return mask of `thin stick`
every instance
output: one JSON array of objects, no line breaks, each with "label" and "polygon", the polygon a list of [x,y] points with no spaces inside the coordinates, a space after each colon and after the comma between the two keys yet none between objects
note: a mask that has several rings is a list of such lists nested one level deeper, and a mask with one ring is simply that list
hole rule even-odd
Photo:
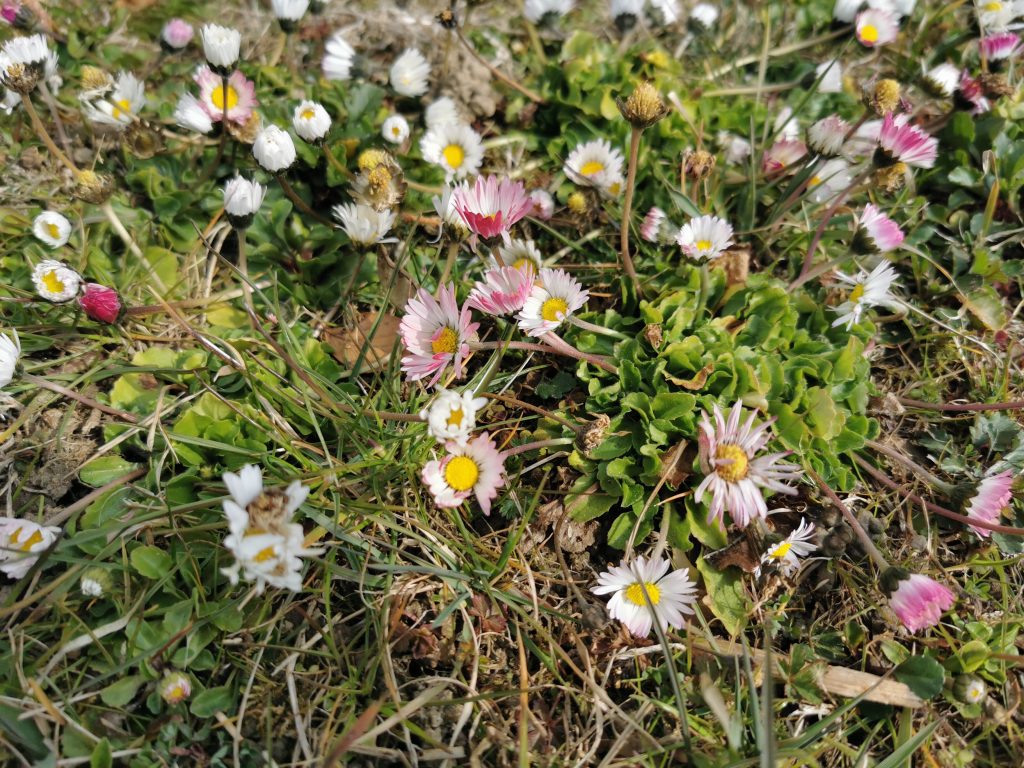
[{"label": "thin stick", "polygon": [[282,189],[292,202],[301,210],[314,218],[319,222],[331,228],[335,228],[335,224],[330,220],[325,218],[312,209],[294,190],[285,178],[279,173],[274,174]]},{"label": "thin stick", "polygon": [[558,447],[571,444],[575,438],[567,437],[555,438],[537,441],[510,448],[503,452],[506,459],[529,451],[552,447]]},{"label": "thin stick", "polygon": [[254,307],[252,297],[252,288],[250,284],[247,263],[246,236],[246,228],[236,229],[238,244],[238,269],[241,274],[242,280],[242,284],[243,300],[246,308],[251,317],[255,317]]},{"label": "thin stick", "polygon": [[852,529],[867,552],[883,571],[891,566],[890,565],[853,513],[842,501],[838,496],[813,469],[805,464],[805,470],[829,499],[841,512],[847,523]]},{"label": "thin stick", "polygon": [[101,403],[93,399],[78,393],[66,387],[30,373],[25,372],[21,374],[22,379],[39,387],[56,393],[112,416],[115,416],[129,423],[136,424],[140,420],[137,416]]},{"label": "thin stick", "polygon": [[56,158],[77,176],[80,172],[73,162],[55,143],[46,130],[34,107],[28,94],[23,94],[21,97],[22,103],[33,127],[38,136]]},{"label": "thin stick", "polygon": [[629,252],[630,220],[635,183],[639,148],[643,129],[634,126],[631,133],[629,162],[621,225],[620,256],[624,270],[634,284],[639,293],[640,285],[632,259]]},{"label": "thin stick", "polygon": [[510,77],[503,73],[487,61],[477,52],[469,41],[465,38],[460,27],[456,27],[454,31],[459,40],[465,48],[475,60],[488,69],[493,76],[522,94],[532,101],[538,104],[544,103],[544,99],[533,91],[520,84]]},{"label": "thin stick", "polygon": [[948,495],[954,490],[954,486],[942,480],[915,462],[911,458],[888,446],[873,440],[865,440],[866,445],[876,451],[886,456],[916,474],[927,482],[935,486],[943,493]]},{"label": "thin stick", "polygon": [[494,400],[525,409],[557,422],[570,429],[577,430],[578,426],[556,414],[538,406],[531,404],[510,396],[492,393],[481,393],[481,397]]},{"label": "thin stick", "polygon": [[515,349],[536,352],[544,354],[561,354],[575,359],[583,360],[612,373],[617,373],[617,369],[612,365],[602,358],[580,352],[567,344],[564,348],[526,342],[510,341],[508,342],[476,342],[470,344],[471,348],[479,350],[506,349]]},{"label": "thin stick", "polygon": [[903,405],[914,408],[944,412],[977,412],[1011,410],[1024,410],[1024,400],[1009,401],[994,403],[970,403],[966,404],[946,403],[935,403],[897,396],[897,401]]}]

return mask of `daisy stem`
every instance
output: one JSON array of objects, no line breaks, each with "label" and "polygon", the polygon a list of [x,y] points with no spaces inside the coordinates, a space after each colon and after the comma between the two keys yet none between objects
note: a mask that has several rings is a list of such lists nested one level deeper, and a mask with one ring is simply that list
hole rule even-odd
[{"label": "daisy stem", "polygon": [[890,565],[851,510],[845,505],[839,497],[810,466],[805,465],[805,470],[816,483],[836,508],[840,510],[847,523],[858,538],[868,555],[874,560],[881,570],[889,569]]},{"label": "daisy stem", "polygon": [[954,486],[940,479],[925,468],[916,463],[909,457],[883,444],[873,440],[866,440],[865,444],[872,449],[888,457],[928,482],[945,495],[950,495],[954,490]]},{"label": "daisy stem", "polygon": [[137,416],[101,403],[93,399],[78,393],[66,387],[25,371],[20,378],[25,381],[81,403],[87,406],[132,424],[138,423],[139,419]]},{"label": "daisy stem", "polygon": [[620,254],[623,267],[627,275],[632,281],[638,292],[640,288],[639,280],[629,251],[630,219],[634,191],[639,148],[643,129],[633,126],[631,135],[629,161],[622,215],[621,228]]},{"label": "daisy stem", "polygon": [[76,178],[80,172],[73,162],[55,143],[47,131],[33,105],[29,94],[22,94],[21,98],[25,111],[28,116],[37,135],[40,139],[47,147],[50,152],[64,165],[75,174]]},{"label": "daisy stem", "polygon": [[[122,241],[129,249],[136,258],[145,261],[143,253],[128,231],[124,226],[117,214],[108,200],[101,205],[101,209],[111,226]],[[161,290],[166,290],[157,276],[156,279]],[[154,271],[153,275],[156,276]]]},{"label": "daisy stem", "polygon": [[351,179],[353,175],[350,170],[341,163],[330,149],[325,143],[322,148],[329,165],[330,165],[344,178]]},{"label": "daisy stem", "polygon": [[470,342],[470,348],[478,350],[513,349],[535,352],[545,354],[561,354],[579,360],[588,362],[608,372],[617,374],[617,368],[605,359],[597,356],[587,354],[579,351],[564,342],[565,347],[516,341],[506,342]]},{"label": "daisy stem", "polygon": [[427,194],[436,195],[442,194],[442,187],[424,184],[405,178],[404,180],[409,189]]},{"label": "daisy stem", "polygon": [[482,397],[525,409],[538,414],[548,419],[555,421],[572,430],[576,430],[578,426],[556,414],[538,406],[531,404],[510,396],[492,393],[480,393]]},{"label": "daisy stem", "polygon": [[504,452],[505,459],[514,456],[530,451],[572,444],[576,438],[570,437],[563,437],[531,442],[526,444],[512,447]]},{"label": "daisy stem", "polygon": [[447,256],[439,283],[442,285],[447,283],[455,264],[460,245],[457,241],[453,241],[448,247]]},{"label": "daisy stem", "polygon": [[334,228],[334,224],[329,220],[325,218],[312,209],[294,190],[282,174],[276,172],[275,177],[287,197],[303,212],[311,216],[320,223],[330,228]]},{"label": "daisy stem", "polygon": [[905,498],[936,514],[961,523],[999,533],[1010,535],[1024,535],[1024,528],[1000,525],[983,520],[962,515],[946,508],[928,501],[915,494],[908,492],[897,483],[858,455],[853,454],[852,458],[865,472],[876,480],[892,490],[897,491]]},{"label": "daisy stem", "polygon": [[243,301],[248,313],[252,317],[256,317],[253,303],[252,288],[249,281],[246,244],[246,228],[235,229],[237,237],[238,261],[237,266],[242,278]]},{"label": "daisy stem", "polygon": [[810,244],[801,269],[796,281],[789,286],[791,292],[794,285],[799,283],[811,270],[815,253],[818,245],[830,220],[848,196],[867,176],[870,172],[870,168],[857,176],[846,189],[837,195],[835,200],[822,217]]},{"label": "daisy stem", "polygon": [[935,403],[897,396],[897,401],[904,406],[925,410],[931,410],[943,412],[977,412],[1011,410],[1024,410],[1024,400],[1011,401],[992,403],[970,403],[966,404],[948,403]]},{"label": "daisy stem", "polygon": [[618,331],[600,326],[583,320],[573,315],[570,319],[570,323],[583,330],[622,340],[627,340],[631,337]]},{"label": "daisy stem", "polygon": [[471,43],[463,34],[461,27],[455,27],[454,32],[469,54],[478,62],[486,68],[496,78],[510,87],[514,89],[535,103],[539,104],[544,103],[544,99],[533,91],[520,84],[512,78],[504,74],[480,55],[475,49]]}]

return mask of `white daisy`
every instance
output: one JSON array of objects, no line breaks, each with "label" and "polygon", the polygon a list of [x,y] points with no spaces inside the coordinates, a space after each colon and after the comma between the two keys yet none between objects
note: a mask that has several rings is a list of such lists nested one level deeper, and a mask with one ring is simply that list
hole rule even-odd
[{"label": "white daisy", "polygon": [[618,194],[623,180],[622,172],[624,161],[623,154],[606,140],[601,139],[587,142],[574,148],[566,160],[563,167],[567,176],[577,184],[595,187],[613,196]]},{"label": "white daisy", "polygon": [[192,692],[191,681],[188,676],[181,672],[168,670],[157,688],[162,699],[169,704],[176,704],[188,699]]},{"label": "white daisy", "polygon": [[474,397],[472,390],[461,393],[439,387],[437,396],[428,408],[423,409],[420,413],[420,418],[427,422],[429,435],[441,443],[452,441],[461,446],[466,444],[475,426],[476,413],[487,404],[486,398]]},{"label": "white daisy", "polygon": [[706,260],[715,258],[732,245],[733,229],[727,221],[719,217],[710,215],[704,215],[690,220],[680,228],[676,241],[688,257],[695,260]]},{"label": "white daisy", "polygon": [[631,562],[624,559],[619,564],[600,574],[596,585],[590,592],[599,595],[612,595],[607,607],[612,618],[622,622],[631,633],[638,637],[648,637],[656,619],[663,632],[669,628],[680,629],[687,623],[684,614],[694,614],[692,606],[696,599],[696,584],[688,579],[688,568],[678,569],[668,573],[671,563],[667,558],[649,559],[639,555]]},{"label": "white daisy", "polygon": [[323,75],[327,80],[341,81],[350,80],[355,56],[355,51],[344,38],[343,32],[339,30],[329,37],[325,43],[325,52],[322,64]]},{"label": "white daisy", "polygon": [[556,19],[563,17],[572,10],[575,4],[575,0],[526,0],[524,7],[524,14],[528,20],[535,24],[550,24]]},{"label": "white daisy", "polygon": [[830,115],[812,124],[807,130],[809,148],[818,153],[827,157],[835,157],[841,153],[846,135],[850,132],[851,125],[837,115]]},{"label": "white daisy", "polygon": [[81,283],[81,278],[79,274],[59,261],[51,260],[44,260],[37,265],[33,271],[32,278],[37,292],[43,299],[55,303],[63,303],[71,300],[78,294]]},{"label": "white daisy", "polygon": [[396,218],[396,213],[392,210],[378,211],[369,205],[349,203],[335,206],[332,210],[335,217],[341,222],[343,230],[353,243],[364,246],[370,246],[378,243],[385,242],[387,234],[393,226]]},{"label": "white daisy", "polygon": [[861,320],[865,310],[873,306],[900,307],[900,302],[889,292],[898,276],[894,268],[886,261],[881,261],[869,274],[861,270],[856,276],[850,276],[840,272],[836,272],[837,279],[852,287],[845,302],[832,309],[839,315],[832,324],[833,327],[844,325],[848,329]]},{"label": "white daisy", "polygon": [[237,30],[215,24],[209,23],[201,27],[200,34],[205,56],[209,64],[220,73],[224,74],[234,66],[239,57],[241,35]]},{"label": "white daisy", "polygon": [[818,82],[818,91],[821,93],[840,93],[843,89],[843,76],[841,64],[838,59],[830,59],[823,62],[816,67],[815,74],[815,78]]},{"label": "white daisy", "polygon": [[297,135],[308,143],[317,143],[323,140],[329,131],[332,123],[330,115],[322,104],[309,100],[303,100],[295,109],[293,115],[293,127]]},{"label": "white daisy", "polygon": [[[498,252],[504,265],[517,269],[529,268],[538,274],[542,267],[542,255],[533,240],[513,238],[509,242],[498,247]],[[496,261],[495,266],[500,266]]]},{"label": "white daisy", "polygon": [[296,159],[296,152],[292,138],[287,132],[274,125],[268,125],[259,132],[253,145],[253,156],[262,168],[272,173],[277,173],[290,167]]},{"label": "white daisy", "polygon": [[610,0],[609,11],[611,17],[621,31],[627,31],[634,26],[636,22],[643,10],[646,0]]},{"label": "white daisy", "polygon": [[5,88],[2,88],[3,97],[0,101],[0,108],[8,115],[12,114],[15,108],[22,104],[21,97],[16,91]]},{"label": "white daisy", "polygon": [[774,122],[773,128],[778,140],[789,141],[797,140],[800,135],[800,126],[798,121],[794,115],[794,109],[787,105],[781,109]]},{"label": "white daisy", "polygon": [[864,0],[836,0],[833,11],[833,19],[840,22],[847,23],[852,23],[858,12],[864,3]]},{"label": "white daisy", "polygon": [[735,134],[725,131],[720,131],[716,136],[716,141],[723,148],[725,162],[729,164],[740,164],[748,159],[752,151],[752,147],[749,141]]},{"label": "white daisy", "polygon": [[743,415],[742,403],[738,400],[726,420],[716,403],[713,408],[714,423],[707,413],[702,411],[702,419],[699,425],[698,460],[705,477],[695,492],[695,501],[701,502],[706,492],[710,492],[712,497],[709,507],[708,521],[716,520],[724,526],[724,512],[728,511],[734,523],[744,529],[753,517],[764,518],[767,514],[767,506],[762,494],[762,488],[788,494],[796,494],[797,490],[782,483],[796,478],[800,472],[799,467],[779,462],[788,452],[755,456],[771,439],[770,427],[776,419],[770,419],[754,428],[756,413],[752,411],[742,427],[740,421]]},{"label": "white daisy", "polygon": [[712,3],[701,2],[694,6],[690,13],[689,19],[705,29],[709,29],[714,25],[718,18],[719,14],[719,9]]},{"label": "white daisy", "polygon": [[818,167],[807,181],[810,199],[817,205],[832,199],[835,195],[848,187],[852,180],[849,163],[841,158],[833,158]]},{"label": "white daisy", "polygon": [[384,139],[389,142],[395,144],[403,144],[410,134],[410,127],[406,119],[401,114],[393,114],[386,119],[382,125],[381,134]]},{"label": "white daisy", "polygon": [[12,329],[10,337],[6,334],[0,334],[0,388],[8,386],[14,378],[21,352],[20,341],[16,330]]},{"label": "white daisy", "polygon": [[459,124],[467,122],[462,116],[458,106],[454,100],[448,97],[442,97],[433,101],[426,109],[424,113],[424,120],[428,130],[439,129],[452,124]]},{"label": "white daisy", "polygon": [[678,0],[650,0],[650,7],[649,14],[655,23],[666,26],[674,24],[680,20],[681,12]]},{"label": "white daisy", "polygon": [[390,72],[390,82],[394,90],[401,95],[409,97],[422,96],[428,90],[428,79],[430,75],[430,65],[420,51],[414,48],[405,50],[392,65]]},{"label": "white daisy", "polygon": [[944,62],[927,70],[924,75],[925,83],[934,94],[948,98],[952,96],[959,86],[961,74],[961,69],[952,63]]},{"label": "white daisy", "polygon": [[52,248],[59,248],[67,243],[71,232],[71,223],[66,217],[59,213],[52,211],[45,211],[35,218],[33,224],[33,232],[37,238]]},{"label": "white daisy", "polygon": [[303,557],[320,554],[323,550],[305,548],[302,526],[292,522],[293,515],[307,497],[309,489],[296,480],[283,491],[275,489],[264,490],[261,469],[254,465],[246,465],[238,473],[228,472],[222,477],[231,497],[223,501],[223,511],[228,520],[229,534],[223,542],[236,558],[236,563],[222,571],[234,585],[238,582],[240,569],[244,579],[256,582],[256,593],[261,595],[267,585],[298,591],[302,588],[301,570]]},{"label": "white daisy", "polygon": [[876,47],[889,44],[898,38],[899,26],[896,15],[887,11],[870,8],[859,13],[856,18],[855,33],[859,42],[866,47]]},{"label": "white daisy", "polygon": [[113,91],[106,98],[86,104],[86,116],[92,123],[122,128],[132,123],[146,103],[145,84],[129,72],[121,72],[117,76]]},{"label": "white daisy", "polygon": [[182,96],[177,105],[174,114],[175,122],[181,127],[204,134],[208,134],[212,130],[213,122],[208,112],[194,95],[187,93]]},{"label": "white daisy", "polygon": [[564,271],[544,268],[540,270],[537,281],[519,314],[519,326],[527,335],[542,336],[556,329],[568,318],[585,304],[589,297],[589,292],[583,289],[581,284]]},{"label": "white daisy", "polygon": [[276,18],[282,23],[282,27],[286,29],[292,26],[301,19],[308,9],[311,0],[271,0],[272,9]]},{"label": "white daisy", "polygon": [[252,222],[253,218],[260,208],[266,193],[266,187],[254,181],[247,180],[241,176],[237,176],[227,182],[223,190],[224,208],[231,224],[237,229],[247,228]]},{"label": "white daisy", "polygon": [[762,556],[759,564],[755,572],[755,576],[760,576],[763,566],[770,563],[776,565],[783,576],[788,577],[797,571],[801,564],[801,560],[817,548],[815,544],[811,543],[815,530],[815,526],[801,518],[799,526],[782,541],[772,545]]},{"label": "white daisy", "polygon": [[1024,3],[1007,0],[977,0],[977,8],[979,25],[985,32],[1002,31],[1006,30],[1024,10]]},{"label": "white daisy", "polygon": [[448,180],[474,175],[478,172],[483,158],[483,149],[480,135],[465,123],[450,123],[428,130],[421,140],[420,147],[424,159],[444,169]]},{"label": "white daisy", "polygon": [[56,540],[61,531],[60,527],[50,526],[43,526],[29,520],[0,517],[0,570],[9,577],[16,580],[23,578],[37,561],[40,554],[50,548]]},{"label": "white daisy", "polygon": [[505,482],[504,456],[486,432],[462,445],[450,440],[446,445],[447,454],[444,458],[427,462],[420,475],[438,507],[447,508],[457,507],[474,494],[484,514],[489,516],[492,501]]}]

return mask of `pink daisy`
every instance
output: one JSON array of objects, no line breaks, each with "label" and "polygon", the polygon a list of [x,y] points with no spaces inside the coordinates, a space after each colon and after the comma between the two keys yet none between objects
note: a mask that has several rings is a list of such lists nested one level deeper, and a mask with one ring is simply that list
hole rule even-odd
[{"label": "pink daisy", "polygon": [[870,8],[859,13],[856,18],[855,27],[855,33],[859,42],[866,47],[872,48],[890,43],[896,39],[899,29],[897,18],[887,11]]},{"label": "pink daisy", "polygon": [[498,235],[507,236],[509,228],[530,212],[534,204],[521,182],[495,176],[477,177],[472,187],[467,182],[463,182],[454,189],[453,196],[453,204],[472,232],[484,238],[491,238]]},{"label": "pink daisy", "polygon": [[546,221],[550,219],[554,212],[554,201],[552,195],[547,191],[543,189],[535,189],[529,193],[532,206],[528,214],[537,219]]},{"label": "pink daisy", "polygon": [[439,288],[439,301],[422,288],[407,302],[405,315],[400,324],[400,332],[408,354],[402,358],[402,369],[411,381],[416,381],[431,376],[427,386],[434,386],[450,362],[456,378],[462,378],[464,371],[464,361],[470,351],[468,342],[476,337],[477,323],[471,322],[471,313],[467,305],[459,309],[452,283]]},{"label": "pink daisy", "polygon": [[193,78],[200,88],[199,102],[213,122],[223,119],[226,102],[228,120],[238,124],[245,124],[250,118],[254,109],[259,103],[255,95],[255,85],[238,70],[234,71],[228,79],[226,93],[222,79],[208,67],[202,66]]},{"label": "pink daisy", "polygon": [[1019,54],[1020,48],[1020,38],[1018,34],[1011,32],[1002,32],[984,37],[979,41],[979,51],[984,58],[990,61],[1001,61]]},{"label": "pink daisy", "polygon": [[[977,487],[975,494],[970,500],[966,512],[968,517],[991,523],[997,523],[1002,512],[1009,504],[1012,494],[1011,488],[1014,477],[1012,469],[984,478]],[[992,532],[988,529],[974,526],[970,526],[981,538],[989,537]]]},{"label": "pink daisy", "polygon": [[890,251],[900,246],[905,237],[898,224],[881,211],[873,204],[868,203],[856,221],[857,233],[863,236],[872,251],[883,253]]},{"label": "pink daisy", "polygon": [[780,172],[802,158],[807,154],[807,147],[803,142],[793,139],[782,139],[774,143],[764,154],[762,158],[762,169],[764,173],[769,174]]},{"label": "pink daisy", "polygon": [[879,149],[876,153],[876,165],[889,165],[896,162],[902,162],[908,165],[924,168],[932,168],[937,156],[938,140],[916,126],[908,124],[907,115],[894,116],[891,112],[884,116],[878,137]]},{"label": "pink daisy", "polygon": [[695,493],[695,498],[700,503],[706,491],[710,491],[709,522],[715,518],[724,526],[723,516],[726,509],[738,527],[744,528],[753,517],[766,517],[768,511],[761,489],[765,488],[794,496],[797,491],[781,482],[794,479],[801,473],[797,466],[779,462],[790,452],[775,453],[755,458],[755,454],[763,448],[771,437],[770,428],[776,419],[770,419],[754,428],[755,411],[751,413],[744,424],[740,425],[743,412],[742,402],[737,401],[726,420],[716,404],[713,409],[714,425],[706,412],[702,412],[698,447],[700,468],[706,474]]},{"label": "pink daisy", "polygon": [[945,586],[926,576],[919,574],[911,574],[901,569],[892,568],[883,575],[883,580],[895,578],[899,579],[897,586],[889,594],[890,606],[904,625],[913,633],[935,625],[940,621],[942,613],[950,608],[955,601],[954,593]]},{"label": "pink daisy", "polygon": [[505,482],[504,463],[504,453],[499,450],[486,432],[462,445],[450,440],[445,446],[447,454],[443,459],[429,461],[423,468],[421,476],[438,507],[449,508],[457,507],[474,494],[485,516],[490,514],[491,502]]},{"label": "pink daisy", "polygon": [[493,315],[515,314],[521,310],[532,290],[535,273],[531,264],[527,264],[520,268],[507,266],[493,268],[487,271],[482,282],[478,281],[472,291],[466,303],[467,307]]},{"label": "pink daisy", "polygon": [[641,225],[640,233],[643,240],[653,243],[665,244],[673,242],[679,230],[668,220],[666,212],[657,207],[652,207],[646,215]]},{"label": "pink daisy", "polygon": [[986,113],[990,108],[990,104],[984,93],[980,80],[971,76],[966,69],[961,72],[959,83],[954,95],[957,106],[976,115]]}]

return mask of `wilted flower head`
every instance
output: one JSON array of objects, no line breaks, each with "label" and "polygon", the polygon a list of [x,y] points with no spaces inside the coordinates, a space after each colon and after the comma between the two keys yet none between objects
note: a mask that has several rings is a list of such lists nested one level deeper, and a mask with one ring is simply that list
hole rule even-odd
[{"label": "wilted flower head", "polygon": [[[1012,486],[1014,478],[1014,471],[1009,469],[982,479],[978,485],[974,495],[969,501],[966,511],[968,517],[989,523],[997,523],[1003,511],[1009,504],[1012,497]],[[982,538],[990,537],[992,531],[986,528],[970,526]]]},{"label": "wilted flower head", "polygon": [[0,50],[0,84],[20,94],[27,94],[31,92],[42,77],[46,76],[46,65],[52,59],[46,37],[40,33],[35,35],[15,37],[5,42]]},{"label": "wilted flower head", "polygon": [[696,599],[696,584],[688,579],[688,568],[678,569],[668,573],[672,563],[666,558],[649,559],[638,555],[633,561],[623,559],[619,564],[600,574],[596,585],[590,592],[599,595],[612,595],[607,607],[612,618],[622,622],[631,633],[638,637],[648,637],[656,620],[663,632],[669,628],[680,629],[686,624],[685,614],[694,614],[692,606]]},{"label": "wilted flower head", "polygon": [[788,577],[800,569],[802,559],[814,551],[817,547],[811,541],[815,532],[815,525],[801,518],[799,526],[780,542],[772,545],[762,556],[754,575],[759,577],[763,567],[770,564],[775,565],[783,576]]},{"label": "wilted flower head", "polygon": [[660,120],[666,115],[668,110],[659,92],[651,82],[645,80],[638,83],[626,100],[618,102],[618,107],[621,114],[633,127],[643,129],[649,127]]}]

